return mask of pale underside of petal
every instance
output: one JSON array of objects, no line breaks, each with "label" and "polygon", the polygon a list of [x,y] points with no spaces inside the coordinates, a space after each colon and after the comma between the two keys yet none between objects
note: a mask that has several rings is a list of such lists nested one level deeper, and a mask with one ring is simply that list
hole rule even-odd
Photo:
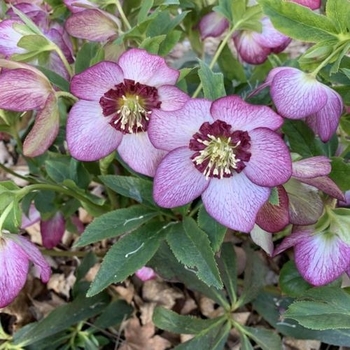
[{"label": "pale underside of petal", "polygon": [[116,149],[120,143],[122,138],[122,134],[114,129],[109,123],[109,118],[104,117],[99,103],[94,101],[86,101],[80,100],[72,108],[69,114],[67,122],[67,138],[68,148],[74,158],[84,161],[93,161],[98,160],[106,156]]},{"label": "pale underside of petal", "polygon": [[113,88],[119,83],[123,82],[124,76],[122,71],[120,67],[115,62],[104,61],[99,63],[74,76],[71,83],[71,92],[76,96],[83,99],[88,100],[95,101],[99,101],[102,96],[109,90]]},{"label": "pale underside of petal", "polygon": [[294,231],[294,232],[283,239],[282,243],[277,246],[273,253],[273,256],[275,256],[292,247],[293,247],[301,241],[308,238],[312,233],[313,228],[311,226],[309,227],[305,227],[302,229],[298,229]]},{"label": "pale underside of petal", "polygon": [[0,74],[0,108],[16,111],[23,111],[43,108],[46,102],[48,95],[53,91],[46,80],[42,79],[32,71],[20,68],[20,69],[9,70]]},{"label": "pale underside of petal", "polygon": [[213,118],[224,121],[232,126],[233,130],[240,130],[249,131],[256,128],[263,127],[274,130],[278,129],[283,123],[283,118],[277,114],[271,109],[268,107],[260,105],[252,105],[245,102],[238,96],[226,96],[228,97],[223,97],[213,102],[211,109],[211,111]]},{"label": "pale underside of petal", "polygon": [[328,99],[326,105],[316,113],[306,118],[307,124],[311,127],[315,134],[317,134],[323,142],[327,142],[333,135],[336,132],[343,109],[343,105],[341,97],[334,91],[325,86],[325,90],[327,93]]},{"label": "pale underside of petal", "polygon": [[0,262],[1,266],[0,279],[0,308],[4,307],[11,303],[16,297],[25,284],[27,276],[29,264],[29,261],[26,255],[13,241],[9,240],[0,241]]},{"label": "pale underside of petal", "polygon": [[158,88],[158,93],[159,99],[161,102],[161,104],[160,108],[165,111],[173,111],[181,108],[190,98],[186,93],[179,89],[175,86],[171,85],[163,85]]},{"label": "pale underside of petal", "polygon": [[8,19],[10,20],[3,20],[0,24],[0,54],[7,56],[14,54],[26,53],[26,50],[17,46],[17,44],[22,37],[22,35],[15,30],[13,26],[15,24],[24,24],[20,21],[14,20]]},{"label": "pale underside of petal", "polygon": [[202,39],[204,39],[208,37],[217,37],[221,35],[229,26],[228,20],[221,14],[217,12],[211,12],[202,17],[202,18],[199,23],[199,26],[198,26],[200,34]]},{"label": "pale underside of petal", "polygon": [[65,221],[62,212],[57,212],[54,216],[47,220],[42,220],[40,223],[40,229],[42,240],[43,246],[48,249],[51,249],[55,247],[60,243],[62,238],[65,231]]},{"label": "pale underside of petal", "polygon": [[122,141],[118,147],[118,152],[123,160],[135,171],[142,174],[153,177],[155,174],[156,169],[160,162],[164,157],[167,152],[160,150],[156,148],[152,145],[146,132],[141,132],[134,134],[127,134],[123,135]]},{"label": "pale underside of petal", "polygon": [[44,153],[51,146],[59,132],[59,117],[58,102],[56,98],[54,93],[49,95],[49,96],[43,109],[37,114],[35,122],[33,127],[25,139],[23,146],[23,152],[25,156],[31,157],[35,157],[40,155]]},{"label": "pale underside of petal", "polygon": [[196,169],[191,159],[192,152],[186,147],[182,147],[175,150],[166,155],[165,157],[158,167],[154,180],[154,188],[153,193],[154,199],[159,206],[168,208],[172,208],[184,205],[199,197],[208,186],[209,182],[202,173]]},{"label": "pale underside of petal", "polygon": [[251,156],[250,160],[246,163],[246,168],[243,170],[250,180],[259,185],[273,187],[285,183],[291,177],[292,169],[290,153],[287,147],[279,135],[273,131],[265,128],[258,128],[249,132],[249,136],[251,137],[251,149],[250,147]]},{"label": "pale underside of petal", "polygon": [[265,231],[257,225],[254,225],[254,228],[251,230],[250,235],[254,243],[261,247],[269,256],[272,256],[274,248],[272,237],[272,233]]},{"label": "pale underside of petal", "polygon": [[76,13],[69,17],[66,22],[65,27],[67,31],[71,36],[92,41],[105,41],[114,36],[118,34],[118,26],[117,21],[113,20],[110,15],[98,9],[86,9],[86,10]]},{"label": "pale underside of petal", "polygon": [[262,20],[262,32],[257,34],[255,38],[261,46],[264,46],[270,48],[276,48],[282,46],[286,45],[285,44],[290,42],[290,38],[284,35],[274,28],[271,21],[268,17],[264,17]]},{"label": "pale underside of petal", "polygon": [[244,31],[233,37],[234,42],[240,59],[245,62],[251,64],[256,65],[265,62],[268,56],[271,52],[271,49],[260,45],[255,37],[258,33],[250,31]]},{"label": "pale underside of petal", "polygon": [[321,286],[330,283],[339,277],[350,265],[350,247],[343,242],[335,235],[331,237],[322,233],[318,233],[310,236],[298,242],[295,248],[295,257],[296,265],[300,273],[306,281],[315,286]]},{"label": "pale underside of petal", "polygon": [[233,177],[220,179],[212,178],[208,187],[202,194],[202,199],[207,212],[220,223],[232,229],[248,233],[254,226],[257,214],[260,209],[270,196],[270,188],[258,186],[250,181],[243,172],[239,174],[235,173]]},{"label": "pale underside of petal", "polygon": [[323,107],[324,107],[328,99],[327,93],[324,85],[316,81],[314,78],[299,70],[294,68],[290,68],[281,70],[275,74],[271,84],[270,92],[273,101],[276,106],[278,113],[287,118],[294,119],[301,119],[319,111]]},{"label": "pale underside of petal", "polygon": [[158,87],[162,85],[174,85],[179,77],[179,73],[177,70],[170,68],[162,57],[147,52],[147,51],[140,49],[134,48],[127,51],[120,56],[118,63],[124,72],[125,78],[134,80],[134,81],[151,86]]},{"label": "pale underside of petal", "polygon": [[299,160],[292,163],[292,176],[303,178],[310,178],[327,175],[331,172],[331,163],[330,165],[331,160],[327,157],[323,156],[316,156],[310,158]]},{"label": "pale underside of petal", "polygon": [[158,148],[170,151],[176,148],[181,147],[188,146],[190,140],[195,133],[197,133],[201,125],[205,122],[213,122],[210,112],[211,101],[201,99],[190,99],[181,109],[171,112],[167,112],[160,110],[154,110],[152,114],[148,130],[148,132],[151,142]]}]

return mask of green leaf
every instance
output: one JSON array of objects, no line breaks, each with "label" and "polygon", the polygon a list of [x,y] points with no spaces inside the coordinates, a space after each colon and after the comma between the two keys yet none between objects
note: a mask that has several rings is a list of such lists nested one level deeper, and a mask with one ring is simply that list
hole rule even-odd
[{"label": "green leaf", "polygon": [[198,278],[208,285],[220,289],[222,288],[222,284],[216,262],[215,263],[214,254],[210,246],[210,243],[206,234],[199,228],[194,220],[188,217],[185,217],[182,223],[172,226],[166,238],[168,243],[176,258],[188,269],[192,270],[192,272],[196,274]]},{"label": "green leaf", "polygon": [[165,40],[160,43],[160,45],[158,54],[161,56],[166,56],[174,47],[180,41],[182,34],[182,32],[178,30],[174,30],[168,33],[167,34]]},{"label": "green leaf", "polygon": [[203,205],[198,212],[198,226],[207,234],[211,244],[213,251],[216,252],[219,250],[224,238],[227,231],[227,228],[219,223],[213,218],[209,215]]},{"label": "green leaf", "polygon": [[44,67],[40,66],[34,66],[43,73],[44,73],[47,78],[49,79],[52,84],[58,87],[62,90],[68,92],[70,91],[69,82],[66,80],[60,75]]},{"label": "green leaf", "polygon": [[246,335],[250,338],[253,339],[262,350],[279,350],[283,348],[281,340],[279,336],[273,331],[266,329],[258,328],[254,327],[241,326],[244,330]]},{"label": "green leaf", "polygon": [[147,1],[142,1],[141,6],[141,7],[137,16],[137,23],[139,24],[143,22],[147,17],[151,8],[152,8],[154,1],[155,0],[149,0]]},{"label": "green leaf", "polygon": [[161,241],[164,237],[170,224],[166,225],[161,222],[152,222],[146,225],[145,225],[122,238],[113,245],[103,259],[100,269],[97,274],[88,291],[87,295],[92,296],[100,292],[111,284],[122,281],[146,264],[150,260],[157,250]]},{"label": "green leaf", "polygon": [[69,164],[69,178],[73,180],[80,188],[87,189],[89,185],[91,182],[91,177],[89,172],[85,168],[83,163],[73,158],[71,158]]},{"label": "green leaf", "polygon": [[95,42],[87,42],[82,45],[81,49],[77,52],[75,64],[75,73],[77,74],[83,71],[88,68],[93,64],[98,63],[101,59],[102,61],[103,57],[100,57],[103,50],[100,44]]},{"label": "green leaf", "polygon": [[288,261],[282,268],[280,272],[279,283],[282,292],[287,295],[293,297],[297,297],[299,296],[308,289],[313,287],[303,279],[296,268],[294,261]]},{"label": "green leaf", "polygon": [[316,330],[339,329],[350,329],[350,295],[340,288],[336,287],[321,287],[307,290],[303,296],[303,300],[298,300],[291,304],[288,309],[284,314],[284,318],[290,318],[295,320],[300,324],[305,327]]},{"label": "green leaf", "polygon": [[214,73],[209,67],[206,63],[200,60],[199,62],[200,68],[198,71],[199,78],[203,86],[204,97],[208,99],[214,100],[221,97],[226,96],[226,93],[224,87],[224,81],[222,73]]},{"label": "green leaf", "polygon": [[222,245],[219,259],[217,259],[221,277],[223,282],[231,301],[231,304],[235,304],[237,297],[237,259],[234,247],[231,243],[227,242]]},{"label": "green leaf", "polygon": [[80,247],[108,238],[116,237],[126,232],[132,231],[158,214],[158,213],[140,205],[137,205],[126,208],[118,209],[104,214],[96,218],[88,225],[83,233],[75,244],[76,247]]},{"label": "green leaf", "polygon": [[69,165],[70,161],[69,157],[60,157],[58,158],[50,159],[45,162],[45,168],[48,175],[53,181],[57,183],[61,183],[65,181],[67,179],[71,179],[70,174],[70,169]]},{"label": "green leaf", "polygon": [[244,333],[240,332],[240,340],[241,344],[240,350],[254,350],[254,348],[250,342],[249,339]]},{"label": "green leaf", "polygon": [[147,38],[143,40],[139,47],[144,49],[148,51],[149,53],[158,54],[160,46],[160,45],[164,40],[166,37],[165,33],[161,35],[153,37],[147,37]]},{"label": "green leaf", "polygon": [[75,272],[77,282],[83,279],[90,269],[92,267],[97,263],[97,259],[96,255],[92,252],[89,252],[81,261],[77,268]]},{"label": "green leaf", "polygon": [[350,189],[350,163],[345,162],[343,158],[337,157],[333,157],[331,158],[332,162],[332,170],[329,176],[337,185],[342,191],[346,191]]},{"label": "green leaf", "polygon": [[144,179],[138,178],[131,176],[109,175],[105,175],[99,177],[102,182],[108,187],[117,193],[121,195],[135,200],[140,203],[150,204],[153,206],[155,206],[153,199],[153,186],[152,182]]},{"label": "green leaf", "polygon": [[101,329],[106,329],[106,328],[115,326],[121,323],[131,315],[134,310],[132,306],[128,304],[125,300],[120,299],[114,301],[108,305],[102,313],[96,320],[94,323],[94,327],[97,327]]},{"label": "green leaf", "polygon": [[27,35],[23,37],[22,37],[16,45],[31,52],[33,51],[37,53],[39,53],[45,51],[52,50],[52,47],[50,43],[44,36],[40,35]]},{"label": "green leaf", "polygon": [[343,33],[345,34],[349,28],[350,9],[349,2],[348,0],[333,0],[331,1],[327,1],[326,4],[326,12],[327,16],[333,23],[339,33]]},{"label": "green leaf", "polygon": [[196,334],[206,329],[214,326],[223,322],[222,318],[206,319],[201,319],[196,317],[190,316],[186,316],[180,315],[174,312],[163,307],[157,307],[154,311],[152,319],[154,323],[158,328],[171,332],[181,334]]},{"label": "green leaf", "polygon": [[21,344],[22,347],[40,341],[45,338],[49,337],[66,329],[79,322],[84,321],[99,314],[104,310],[108,303],[109,298],[105,294],[101,294],[90,299],[86,298],[84,295],[80,295],[73,301],[63,306],[61,306],[55,309],[40,321],[34,324],[29,324],[30,327],[24,327],[14,334],[13,345]]},{"label": "green leaf", "polygon": [[259,3],[262,7],[264,12],[271,20],[275,28],[291,38],[307,42],[317,42],[337,37],[338,32],[332,21],[325,16],[316,13],[308,8],[289,1],[271,0],[259,0]]}]

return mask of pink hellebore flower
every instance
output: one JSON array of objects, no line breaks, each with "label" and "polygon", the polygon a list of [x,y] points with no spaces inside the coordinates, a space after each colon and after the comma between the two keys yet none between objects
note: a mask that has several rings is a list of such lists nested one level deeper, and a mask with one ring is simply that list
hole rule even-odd
[{"label": "pink hellebore flower", "polygon": [[149,123],[153,116],[154,111],[159,110],[170,111],[179,109],[189,98],[186,94],[174,86],[180,73],[174,69],[168,67],[164,59],[140,49],[130,49],[120,56],[118,63],[103,61],[89,68],[83,72],[73,77],[70,91],[80,99],[72,108],[69,114],[67,125],[67,137],[68,147],[73,157],[83,161],[94,161],[102,158],[117,149],[122,159],[135,171],[150,176],[154,175],[156,167],[166,152],[155,148],[149,140],[147,131]]},{"label": "pink hellebore flower", "polygon": [[269,108],[264,106],[250,105],[237,96],[222,97],[214,102],[202,99],[194,99],[187,102],[182,109],[171,112],[155,110],[150,122],[149,133],[151,142],[158,148],[169,152],[159,165],[154,180],[154,199],[159,206],[170,208],[185,205],[201,195],[206,211],[219,222],[232,229],[248,232],[253,228],[258,211],[269,197],[271,188],[287,181],[291,175],[291,161],[289,151],[279,135],[274,131],[282,125],[283,119]]},{"label": "pink hellebore flower", "polygon": [[336,131],[343,108],[343,103],[340,95],[329,87],[317,81],[315,77],[298,69],[289,67],[279,67],[271,70],[266,80],[262,87],[269,85],[271,96],[279,114],[285,118],[294,119],[304,119],[314,132],[319,135],[320,139],[324,142],[328,141]]},{"label": "pink hellebore flower", "polygon": [[321,0],[290,0],[293,2],[306,7],[310,8],[311,10],[315,10],[320,8],[321,6]]},{"label": "pink hellebore flower", "polygon": [[0,73],[0,109],[4,109],[21,112],[21,111],[38,110],[35,123],[33,127],[25,139],[23,149],[26,156],[33,157],[37,156],[45,152],[51,145],[57,136],[59,129],[59,118],[56,94],[50,82],[44,74],[37,69],[27,64],[0,59],[0,67],[7,68]]},{"label": "pink hellebore flower", "polygon": [[293,246],[294,247],[295,261],[297,268],[304,279],[311,284],[317,286],[325,285],[333,281],[339,277],[350,268],[350,246],[341,240],[341,238],[335,233],[327,231],[316,232],[312,226],[307,226],[303,227],[296,227],[293,233],[284,239],[274,252],[274,256]]},{"label": "pink hellebore flower", "polygon": [[148,281],[149,280],[155,279],[157,276],[157,275],[153,269],[149,267],[143,266],[145,267],[143,267],[135,272],[135,274],[138,278],[144,282]]},{"label": "pink hellebore flower", "polygon": [[198,26],[201,37],[201,39],[204,39],[208,37],[218,37],[222,34],[223,34],[225,30],[229,28],[229,23],[227,19],[222,15],[220,13],[214,12],[210,12],[201,19]]},{"label": "pink hellebore flower", "polygon": [[0,307],[4,307],[11,303],[16,297],[25,284],[28,272],[30,261],[32,261],[39,272],[41,280],[45,283],[49,280],[51,273],[50,267],[36,246],[27,239],[20,235],[7,233],[2,233],[0,240],[0,263],[1,267],[0,278]]}]

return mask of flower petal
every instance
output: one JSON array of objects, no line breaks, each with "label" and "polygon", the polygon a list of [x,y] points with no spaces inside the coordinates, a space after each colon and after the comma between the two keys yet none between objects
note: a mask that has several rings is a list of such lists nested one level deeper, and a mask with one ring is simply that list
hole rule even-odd
[{"label": "flower petal", "polygon": [[264,203],[268,200],[270,192],[269,188],[258,186],[252,182],[241,171],[240,175],[236,173],[233,177],[218,179],[212,178],[208,187],[202,194],[202,199],[207,212],[220,223],[232,229],[244,232],[250,232],[254,226],[257,214]]},{"label": "flower petal", "polygon": [[118,152],[123,160],[135,171],[148,176],[153,177],[155,174],[156,169],[162,159],[163,159],[167,152],[160,150],[156,148],[152,145],[146,132],[140,133],[123,135],[122,141],[118,147]]},{"label": "flower petal", "polygon": [[8,57],[13,54],[18,54],[27,52],[26,50],[17,46],[17,44],[23,36],[13,28],[13,24],[23,24],[23,22],[16,20],[9,19],[7,20],[3,20],[0,24],[0,54]]},{"label": "flower petal", "polygon": [[179,72],[176,70],[169,67],[168,66],[163,58],[157,55],[151,54],[142,49],[133,48],[123,53],[119,58],[118,62],[124,73],[125,78],[134,80],[134,81],[151,86],[158,87],[162,85],[174,85],[179,77]]},{"label": "flower petal", "polygon": [[323,142],[327,142],[333,135],[336,132],[343,109],[343,105],[341,97],[337,93],[331,89],[325,86],[325,91],[327,92],[328,98],[326,105],[321,109],[313,115],[306,118],[307,124],[313,129],[314,133],[318,135]]},{"label": "flower petal", "polygon": [[62,238],[65,231],[65,221],[62,213],[58,211],[54,216],[47,220],[42,220],[40,223],[40,230],[42,239],[42,243],[45,248],[50,249],[54,248],[60,243]]},{"label": "flower petal", "polygon": [[320,83],[314,78],[295,68],[286,68],[280,70],[272,79],[270,91],[272,99],[277,109],[278,113],[287,118],[294,119],[301,119],[315,113],[325,106],[328,99],[327,93],[324,85]]},{"label": "flower petal", "polygon": [[272,233],[265,231],[258,226],[259,225],[254,225],[254,228],[251,230],[250,235],[254,243],[261,247],[269,256],[272,256],[274,248],[272,237]]},{"label": "flower petal", "polygon": [[109,90],[115,87],[115,85],[120,83],[123,81],[124,77],[123,73],[121,69],[116,63],[107,61],[103,61],[96,64],[82,72],[76,75],[72,78],[71,85],[71,92],[76,96],[83,99],[88,100],[95,101],[99,101],[102,96]]},{"label": "flower petal", "polygon": [[299,160],[292,163],[292,176],[300,178],[312,178],[320,176],[328,175],[331,171],[331,163],[330,165],[331,160],[327,157],[323,156],[316,156],[305,159]]},{"label": "flower petal", "polygon": [[283,118],[281,117],[268,107],[260,105],[252,105],[245,102],[238,96],[227,96],[214,101],[211,108],[211,114],[215,120],[219,119],[231,125],[234,130],[240,130],[249,131],[256,128],[263,127],[275,130],[279,128],[283,123]]},{"label": "flower petal", "polygon": [[290,0],[293,2],[297,3],[301,5],[309,8],[313,10],[319,9],[321,6],[321,0]]},{"label": "flower petal", "polygon": [[158,92],[159,98],[161,102],[161,109],[167,111],[173,111],[181,108],[190,98],[186,93],[179,89],[175,86],[171,85],[164,85],[157,88]]},{"label": "flower petal", "polygon": [[67,138],[68,148],[74,158],[84,161],[94,161],[102,158],[106,156],[116,149],[120,143],[122,138],[122,134],[114,129],[109,123],[109,118],[103,117],[102,110],[98,102],[80,100],[72,108],[69,114],[67,122]]},{"label": "flower petal", "polygon": [[11,303],[16,297],[25,284],[29,266],[29,261],[27,255],[20,249],[16,243],[9,239],[0,241],[0,262],[1,266],[0,279],[0,308],[4,307]]},{"label": "flower petal", "polygon": [[47,80],[43,79],[33,71],[19,68],[19,69],[10,70],[0,73],[0,108],[16,111],[23,111],[35,109],[42,109],[46,102],[48,95],[53,91]]},{"label": "flower petal", "polygon": [[151,280],[157,277],[157,275],[153,269],[145,266],[135,272],[135,274],[138,278],[144,282]]},{"label": "flower petal", "polygon": [[312,234],[299,240],[294,249],[296,265],[300,273],[306,281],[313,285],[318,286],[326,285],[339,277],[350,265],[350,246],[346,245],[338,236],[334,235],[331,236],[327,233],[320,232],[322,233]]},{"label": "flower petal", "polygon": [[[262,25],[262,32],[257,34],[255,38],[260,45],[269,48],[276,48],[280,47],[284,49],[289,43],[290,42],[290,38],[284,35],[274,28],[274,27],[271,21],[268,17],[264,17],[261,21]],[[280,52],[282,51],[281,49]]]},{"label": "flower petal", "polygon": [[77,12],[70,16],[66,21],[65,28],[70,35],[82,39],[86,39],[92,41],[105,41],[116,35],[117,35],[119,29],[118,24],[117,18],[101,10],[97,9],[87,9],[81,12]]},{"label": "flower petal", "polygon": [[210,12],[201,18],[198,27],[201,37],[202,40],[208,37],[218,37],[229,27],[229,23],[227,19],[221,14],[217,12]]},{"label": "flower petal", "polygon": [[189,99],[182,109],[171,112],[167,112],[160,110],[154,110],[151,116],[148,131],[151,142],[158,148],[169,151],[179,147],[188,146],[190,140],[204,122],[213,122],[210,112],[211,101],[203,99]]},{"label": "flower petal", "polygon": [[59,117],[58,102],[54,93],[51,93],[49,96],[43,109],[37,114],[35,122],[33,127],[25,139],[23,146],[23,152],[25,156],[31,157],[35,157],[40,155],[47,151],[57,137],[59,130]]},{"label": "flower petal", "polygon": [[246,167],[243,171],[251,181],[258,185],[272,187],[285,183],[291,177],[292,169],[290,153],[286,145],[278,134],[266,128],[258,128],[249,132],[249,136],[251,137],[251,149],[250,147],[251,156],[250,160],[246,163]]},{"label": "flower petal", "polygon": [[154,187],[153,194],[155,202],[160,206],[168,208],[172,208],[184,205],[190,202],[201,195],[204,190],[208,187],[209,183],[203,174],[196,169],[191,159],[192,153],[186,146],[181,148],[178,148],[166,155],[160,164],[156,172],[154,180]]}]

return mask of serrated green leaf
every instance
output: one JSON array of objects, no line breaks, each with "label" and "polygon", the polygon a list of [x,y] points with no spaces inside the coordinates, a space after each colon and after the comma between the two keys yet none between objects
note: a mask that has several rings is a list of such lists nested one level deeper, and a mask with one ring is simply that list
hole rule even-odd
[{"label": "serrated green leaf", "polygon": [[281,340],[279,336],[275,332],[271,330],[253,327],[241,326],[247,336],[255,341],[259,346],[262,350],[279,350],[283,348]]},{"label": "serrated green leaf", "polygon": [[209,215],[203,206],[199,209],[198,216],[198,226],[207,234],[211,244],[213,251],[216,252],[219,250],[224,238],[227,231],[227,228],[219,223],[213,218]]},{"label": "serrated green leaf", "polygon": [[104,214],[94,219],[86,228],[75,245],[77,247],[83,246],[108,238],[116,237],[126,232],[130,232],[151,219],[158,214],[158,213],[140,205],[137,205],[126,208],[118,209]]},{"label": "serrated green leaf", "polygon": [[147,17],[151,8],[152,8],[154,1],[155,0],[150,0],[146,1],[142,1],[140,9],[137,16],[137,23],[139,24],[143,22]]},{"label": "serrated green leaf", "polygon": [[40,35],[27,35],[23,37],[18,41],[17,46],[18,46],[31,52],[31,51],[35,51],[37,53],[44,52],[42,51],[52,50],[52,47],[50,43],[44,36]]},{"label": "serrated green leaf", "polygon": [[289,1],[271,0],[259,0],[259,3],[262,7],[264,12],[271,20],[275,28],[291,38],[307,42],[317,42],[337,37],[338,32],[332,21],[325,16],[316,13],[308,8]]},{"label": "serrated green leaf", "polygon": [[118,325],[130,316],[134,310],[132,306],[128,304],[125,300],[119,299],[109,304],[102,313],[96,320],[94,323],[94,327],[97,327],[101,329],[104,329]]},{"label": "serrated green leaf", "polygon": [[347,0],[332,0],[326,2],[326,12],[327,16],[333,23],[339,33],[347,33],[348,27],[349,29],[350,8],[349,1]]},{"label": "serrated green leaf", "polygon": [[34,66],[43,73],[44,73],[47,78],[49,79],[52,84],[58,87],[63,91],[69,92],[70,90],[69,86],[69,82],[66,80],[60,75],[44,67],[40,66]]},{"label": "serrated green leaf", "polygon": [[206,63],[200,60],[199,62],[200,68],[198,72],[199,77],[202,84],[203,88],[204,97],[208,99],[214,100],[221,97],[226,96],[226,93],[224,87],[224,81],[222,73],[214,73],[209,67]]},{"label": "serrated green leaf", "polygon": [[166,36],[167,35],[163,34],[158,36],[152,37],[148,37],[143,40],[139,47],[144,49],[148,51],[149,53],[158,54],[160,46],[161,43],[165,40]]},{"label": "serrated green leaf", "polygon": [[171,249],[178,260],[187,268],[197,275],[197,277],[209,286],[212,286],[218,289],[222,289],[222,284],[217,265],[214,258],[214,254],[210,246],[210,242],[206,234],[201,230],[193,219],[188,217],[185,217],[181,225],[173,226],[169,232],[166,239]]},{"label": "serrated green leaf", "polygon": [[163,307],[157,307],[154,311],[152,319],[155,325],[159,328],[171,332],[181,334],[196,334],[202,331],[212,327],[223,322],[223,320],[219,318],[209,319],[201,319],[196,317],[180,315],[174,312]]},{"label": "serrated green leaf", "polygon": [[78,52],[77,52],[75,64],[75,73],[77,74],[83,71],[88,68],[93,64],[94,64],[100,61],[95,59],[99,57],[101,51],[102,51],[101,45],[100,43],[92,42],[87,42],[82,45],[82,46]]},{"label": "serrated green leaf", "polygon": [[165,40],[160,43],[159,52],[157,53],[161,56],[166,56],[174,47],[178,42],[180,42],[182,34],[182,32],[178,30],[174,30],[167,33]]},{"label": "serrated green leaf", "polygon": [[100,292],[111,284],[122,281],[146,264],[150,260],[157,250],[161,242],[165,237],[169,224],[165,224],[161,222],[151,222],[132,232],[115,243],[109,250],[105,256],[98,272],[88,291],[87,295],[92,296]]},{"label": "serrated green leaf", "polygon": [[288,309],[284,314],[284,317],[296,320],[300,324],[305,327],[315,330],[340,329],[350,329],[350,295],[340,288],[334,287],[321,287],[307,290],[303,296],[303,300],[298,300],[291,304]]}]

